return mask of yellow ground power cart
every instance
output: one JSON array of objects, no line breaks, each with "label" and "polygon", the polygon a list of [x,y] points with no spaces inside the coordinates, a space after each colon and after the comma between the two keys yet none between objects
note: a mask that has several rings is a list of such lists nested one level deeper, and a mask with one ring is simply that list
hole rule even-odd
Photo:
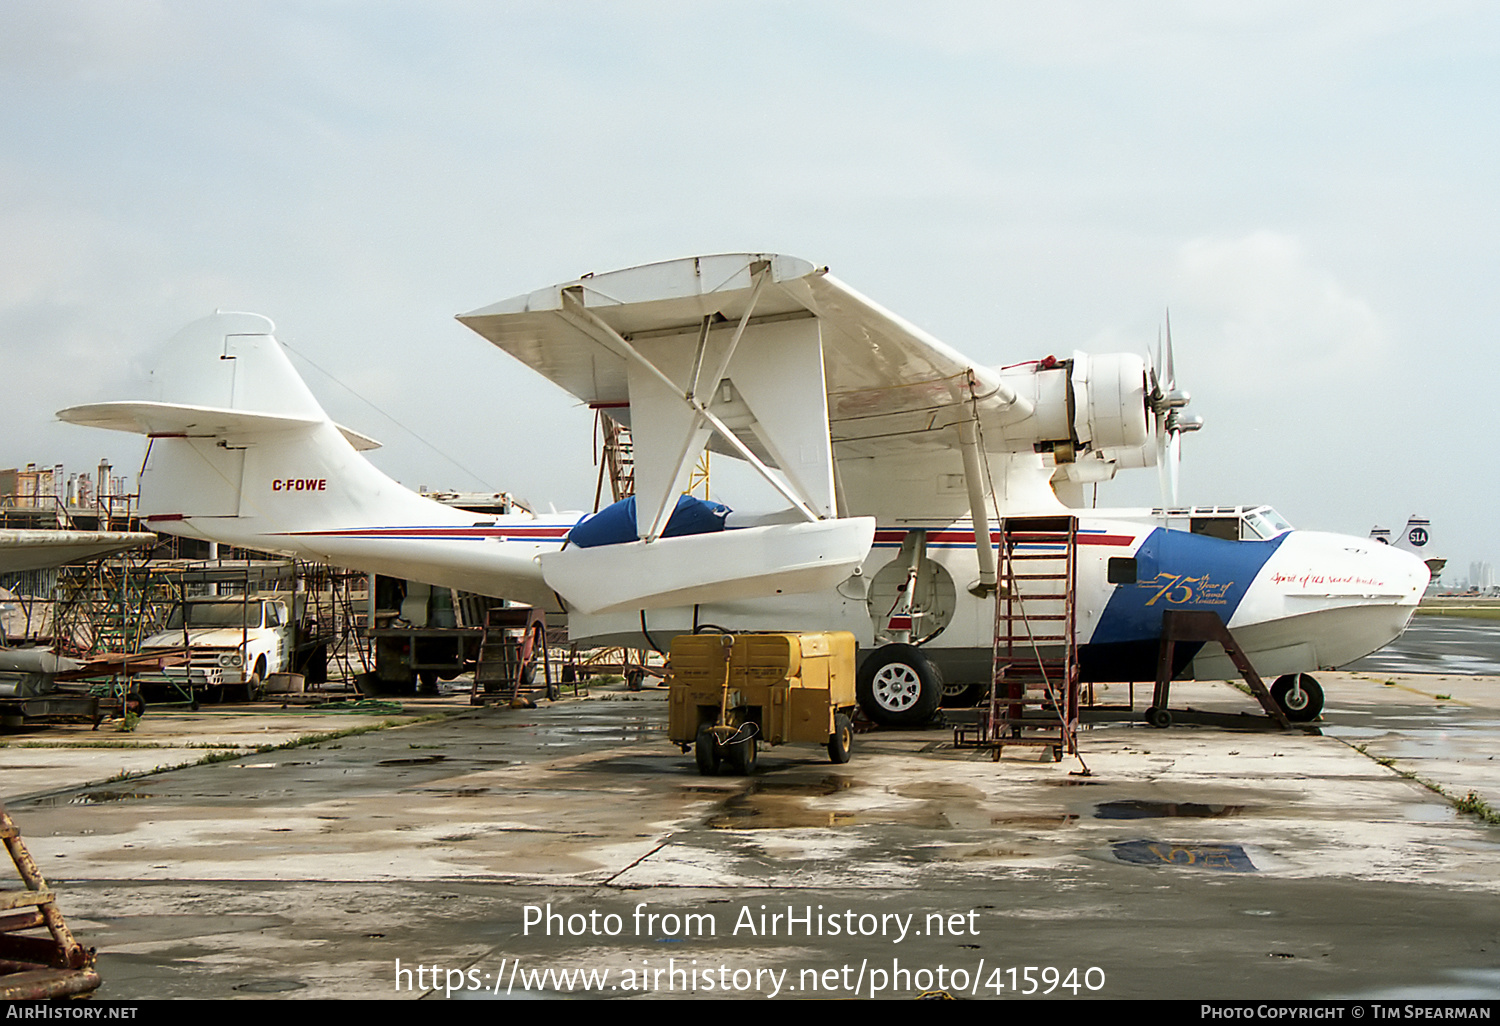
[{"label": "yellow ground power cart", "polygon": [[685,751],[693,747],[699,772],[711,776],[726,762],[735,773],[748,774],[755,766],[759,743],[807,742],[825,745],[832,763],[847,763],[853,740],[852,718],[855,707],[855,638],[850,632],[814,632],[810,633],[705,633],[678,636],[672,643],[669,670],[669,737]]}]

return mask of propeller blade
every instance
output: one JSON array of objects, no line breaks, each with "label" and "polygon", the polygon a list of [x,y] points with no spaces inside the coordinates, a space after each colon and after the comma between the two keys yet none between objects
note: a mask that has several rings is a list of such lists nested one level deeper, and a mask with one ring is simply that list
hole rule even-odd
[{"label": "propeller blade", "polygon": [[1166,313],[1166,324],[1163,372],[1163,390],[1168,393],[1175,391],[1176,387],[1175,369],[1170,327],[1170,313],[1169,308]]},{"label": "propeller blade", "polygon": [[1180,504],[1179,490],[1181,454],[1180,444],[1181,436],[1179,432],[1173,431],[1170,435],[1167,455],[1170,503],[1174,508]]}]

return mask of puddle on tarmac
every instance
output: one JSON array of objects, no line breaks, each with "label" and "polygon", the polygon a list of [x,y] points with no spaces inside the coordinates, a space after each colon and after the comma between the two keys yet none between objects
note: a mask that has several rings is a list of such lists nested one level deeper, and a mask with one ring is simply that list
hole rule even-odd
[{"label": "puddle on tarmac", "polygon": [[995,816],[990,819],[991,825],[1001,826],[1035,828],[1058,828],[1074,824],[1079,818],[1077,814],[1065,813],[1055,814],[1019,814]]},{"label": "puddle on tarmac", "polygon": [[425,756],[398,758],[387,759],[378,761],[377,766],[407,766],[437,763],[446,759],[446,755],[431,755]]},{"label": "puddle on tarmac", "polygon": [[1233,805],[1209,805],[1193,803],[1175,803],[1135,800],[1123,800],[1101,803],[1095,806],[1095,818],[1104,819],[1185,818],[1218,818],[1237,815],[1244,811],[1247,806]]},{"label": "puddle on tarmac", "polygon": [[977,788],[968,785],[939,782],[919,782],[893,788],[894,793],[904,798],[947,800],[982,800],[985,796],[984,792]]},{"label": "puddle on tarmac", "polygon": [[285,993],[306,988],[307,984],[299,980],[287,979],[261,979],[235,985],[231,988],[237,992],[266,994]]},{"label": "puddle on tarmac", "polygon": [[85,792],[68,799],[68,804],[97,804],[116,801],[153,798],[153,794],[129,791],[94,791]]},{"label": "puddle on tarmac", "polygon": [[583,735],[608,735],[625,739],[630,739],[629,735],[666,734],[666,727],[661,724],[638,722],[628,722],[623,724],[611,724],[594,726],[584,725],[568,727],[568,733]]},{"label": "puddle on tarmac", "polygon": [[828,776],[816,782],[754,780],[744,792],[730,797],[721,810],[708,818],[707,825],[714,829],[782,829],[841,826],[864,824],[899,824],[946,830],[951,825],[939,806],[926,804],[917,809],[848,811],[821,809],[805,800],[827,797],[855,786],[852,778]]}]

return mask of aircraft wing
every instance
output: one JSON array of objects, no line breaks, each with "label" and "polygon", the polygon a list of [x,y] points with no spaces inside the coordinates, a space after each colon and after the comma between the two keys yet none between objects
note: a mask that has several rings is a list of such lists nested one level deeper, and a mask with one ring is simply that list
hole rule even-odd
[{"label": "aircraft wing", "polygon": [[[571,296],[628,342],[647,350],[655,340],[673,337],[695,343],[707,316],[713,332],[728,336],[754,299],[749,326],[812,322],[821,342],[821,374],[831,440],[843,455],[878,455],[899,448],[952,448],[957,444],[949,427],[976,414],[1001,423],[1030,417],[1033,403],[1005,382],[999,372],[975,362],[803,259],[770,254],[728,254],[682,259],[586,277],[497,303],[457,317],[460,321],[592,407],[618,410],[630,405],[630,357],[618,344],[567,314],[564,296]],[[756,296],[756,277],[768,276],[767,286]],[[992,450],[1003,450],[1002,431],[996,431]]]},{"label": "aircraft wing", "polygon": [[156,542],[156,536],[148,532],[112,532],[57,530],[0,530],[0,574],[58,566],[75,561],[106,555]]},{"label": "aircraft wing", "polygon": [[852,289],[810,262],[787,256],[743,253],[687,258],[584,277],[458,315],[461,322],[591,406],[604,409],[632,430],[639,538],[654,539],[704,446],[744,458],[808,520],[836,516],[834,458],[879,458],[962,452],[972,507],[979,501],[981,453],[1046,453],[1073,480],[1098,480],[1111,474],[1121,453],[1140,452],[1148,440],[1146,362],[1128,354],[1037,359],[1000,369],[981,365]]}]

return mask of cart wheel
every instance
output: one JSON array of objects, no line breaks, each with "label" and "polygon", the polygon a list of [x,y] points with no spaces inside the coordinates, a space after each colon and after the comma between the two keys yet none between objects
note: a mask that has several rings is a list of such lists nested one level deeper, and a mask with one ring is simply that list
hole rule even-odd
[{"label": "cart wheel", "polygon": [[146,705],[139,692],[131,692],[127,696],[124,702],[124,712],[133,714],[139,717],[144,716],[146,711]]},{"label": "cart wheel", "polygon": [[626,672],[625,677],[628,689],[631,691],[641,691],[643,687],[643,683],[645,676],[644,670],[636,669],[631,669]]},{"label": "cart wheel", "polygon": [[758,749],[758,738],[752,736],[728,745],[724,746],[724,757],[734,772],[740,775],[748,775],[752,773],[757,763]]},{"label": "cart wheel", "polygon": [[719,771],[721,756],[717,740],[709,725],[704,725],[698,730],[694,744],[695,761],[701,775],[716,775]]},{"label": "cart wheel", "polygon": [[849,762],[852,745],[853,733],[852,722],[847,714],[837,713],[834,718],[834,730],[827,744],[830,761],[836,764],[843,764]]}]

